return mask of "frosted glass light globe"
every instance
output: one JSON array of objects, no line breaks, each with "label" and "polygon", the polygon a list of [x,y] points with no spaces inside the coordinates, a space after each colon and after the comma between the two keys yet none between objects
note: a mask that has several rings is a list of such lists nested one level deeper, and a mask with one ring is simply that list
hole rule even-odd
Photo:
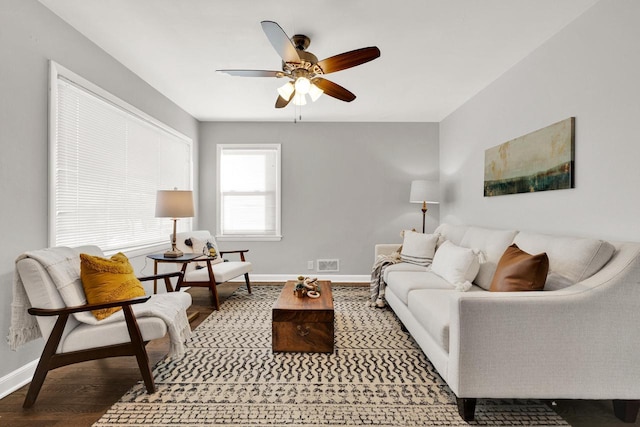
[{"label": "frosted glass light globe", "polygon": [[306,95],[309,91],[311,87],[311,83],[310,80],[304,77],[300,77],[296,80],[295,85],[295,87],[296,93],[304,95]]}]

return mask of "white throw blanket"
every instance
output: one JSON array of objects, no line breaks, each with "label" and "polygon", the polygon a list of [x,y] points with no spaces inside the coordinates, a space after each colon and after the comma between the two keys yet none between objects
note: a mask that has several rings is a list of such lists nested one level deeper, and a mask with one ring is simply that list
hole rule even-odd
[{"label": "white throw blanket", "polygon": [[[50,276],[56,287],[60,292],[67,305],[80,305],[86,303],[79,279],[79,253],[70,248],[57,247],[44,249],[23,254],[16,259],[16,263],[26,258],[31,258],[40,263]],[[165,321],[169,332],[171,345],[169,356],[182,355],[184,351],[184,341],[190,337],[191,332],[185,310],[181,308],[179,301],[170,294],[153,295],[148,302],[131,306],[136,317],[158,317]],[[11,306],[11,322],[9,336],[7,337],[10,348],[14,350],[30,341],[42,336],[35,317],[28,314],[27,310],[31,305],[20,276],[16,270],[14,274],[13,291],[13,298]],[[84,323],[97,325],[119,321],[124,321],[124,313],[120,311],[98,322],[90,312],[74,314],[75,318]]]}]

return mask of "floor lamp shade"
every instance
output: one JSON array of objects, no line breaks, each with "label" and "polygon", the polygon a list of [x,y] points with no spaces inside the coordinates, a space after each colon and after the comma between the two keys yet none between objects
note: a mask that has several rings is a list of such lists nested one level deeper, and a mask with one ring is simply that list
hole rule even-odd
[{"label": "floor lamp shade", "polygon": [[181,190],[161,190],[157,191],[155,217],[167,217],[173,219],[172,250],[163,253],[166,258],[177,258],[184,254],[176,248],[176,228],[177,218],[193,217],[194,213],[193,192]]},{"label": "floor lamp shade", "polygon": [[435,181],[417,180],[411,181],[410,196],[410,203],[422,203],[422,211],[423,215],[422,222],[422,232],[425,233],[425,218],[427,210],[427,203],[438,204],[440,199],[440,191],[439,182]]}]

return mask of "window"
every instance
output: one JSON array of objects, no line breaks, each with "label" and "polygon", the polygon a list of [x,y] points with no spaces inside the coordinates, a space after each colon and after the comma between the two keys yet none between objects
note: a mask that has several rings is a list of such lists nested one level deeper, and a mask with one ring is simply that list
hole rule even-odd
[{"label": "window", "polygon": [[[76,246],[90,244],[99,246],[108,253],[146,248],[168,242],[173,227],[170,220],[155,217],[155,198],[158,189],[191,189],[192,177],[192,144],[191,140],[59,65],[51,61],[50,138],[50,182],[49,186],[50,246]],[[185,231],[191,229],[191,219],[178,220],[179,227]]]},{"label": "window", "polygon": [[217,144],[217,237],[222,240],[281,240],[280,221],[280,144],[258,144],[254,145],[238,144]]}]

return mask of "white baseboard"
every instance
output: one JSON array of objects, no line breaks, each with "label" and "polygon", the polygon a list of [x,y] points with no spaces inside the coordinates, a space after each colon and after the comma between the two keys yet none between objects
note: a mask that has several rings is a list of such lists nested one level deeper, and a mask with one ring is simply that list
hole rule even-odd
[{"label": "white baseboard", "polygon": [[[364,275],[346,275],[324,274],[317,274],[309,273],[303,275],[310,277],[316,277],[320,280],[330,280],[334,283],[370,283],[370,276]],[[296,279],[299,274],[250,274],[250,278],[252,282],[283,282]],[[233,280],[235,282],[244,282],[243,276],[239,276],[238,278]]]},{"label": "white baseboard", "polygon": [[1,399],[25,385],[31,381],[36,369],[39,359],[32,361],[14,371],[0,378],[0,399]]}]

